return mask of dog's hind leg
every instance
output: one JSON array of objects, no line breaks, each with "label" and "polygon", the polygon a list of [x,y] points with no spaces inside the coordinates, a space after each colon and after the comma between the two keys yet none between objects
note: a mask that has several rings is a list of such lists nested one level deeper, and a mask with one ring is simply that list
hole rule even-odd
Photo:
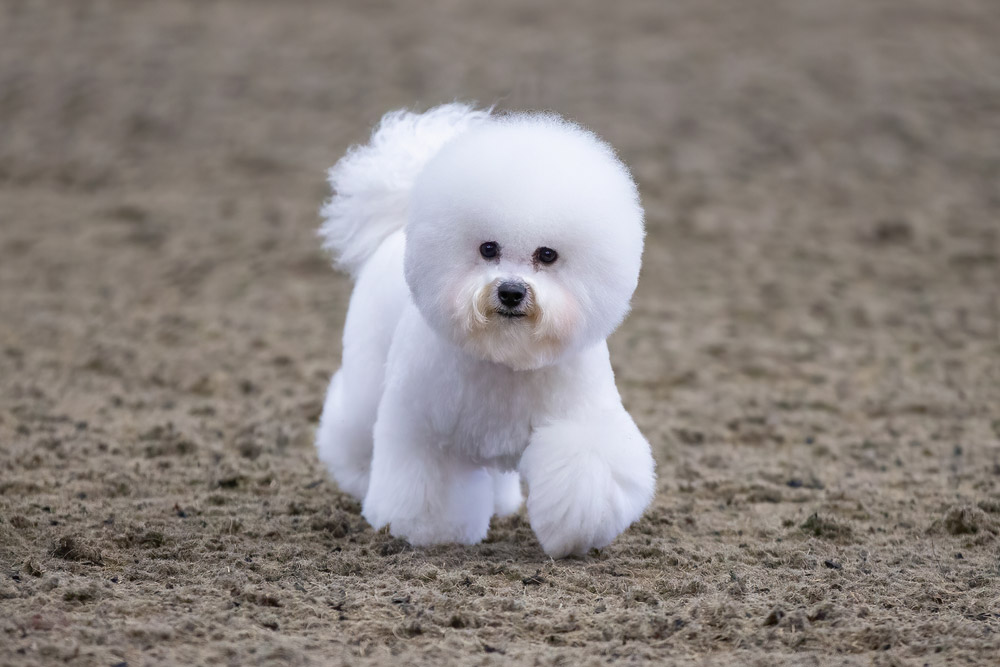
[{"label": "dog's hind leg", "polygon": [[494,514],[500,517],[508,516],[515,513],[519,510],[523,500],[520,481],[520,474],[516,471],[504,471],[497,469],[492,469],[490,473],[493,482]]},{"label": "dog's hind leg", "polygon": [[403,275],[403,235],[399,232],[386,240],[361,271],[351,301],[344,328],[343,366],[331,379],[316,436],[317,455],[328,467],[332,476],[342,490],[362,501],[367,491],[373,444],[373,430],[384,385],[384,367],[392,337],[407,298],[408,292]]},{"label": "dog's hind leg", "polygon": [[364,498],[367,490],[372,452],[372,431],[377,405],[364,405],[364,396],[352,395],[344,389],[344,371],[340,370],[334,375],[329,386],[316,436],[316,446],[320,460],[325,463],[341,490],[360,500]]}]

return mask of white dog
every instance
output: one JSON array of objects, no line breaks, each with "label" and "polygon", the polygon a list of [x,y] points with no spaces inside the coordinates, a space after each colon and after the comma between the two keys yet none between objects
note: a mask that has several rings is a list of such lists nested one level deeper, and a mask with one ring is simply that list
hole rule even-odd
[{"label": "white dog", "polygon": [[520,476],[527,483],[527,516],[546,554],[560,557],[607,545],[642,514],[654,494],[654,464],[648,444],[620,402],[605,340],[625,317],[639,274],[644,235],[643,212],[633,179],[610,147],[591,132],[551,114],[498,115],[451,103],[420,114],[398,111],[385,115],[367,145],[352,148],[328,173],[335,194],[323,208],[323,243],[356,281],[345,324],[342,367],[332,378],[317,435],[317,451],[342,489],[363,501],[363,517],[377,529],[389,524],[391,533],[417,546],[450,542],[476,544],[486,536],[491,516],[515,513],[522,502]]}]

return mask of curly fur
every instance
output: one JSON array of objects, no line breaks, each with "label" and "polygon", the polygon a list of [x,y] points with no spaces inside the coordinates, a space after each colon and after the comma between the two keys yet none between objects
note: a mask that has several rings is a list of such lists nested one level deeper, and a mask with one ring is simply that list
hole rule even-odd
[{"label": "curly fur", "polygon": [[[620,402],[605,341],[627,313],[638,278],[644,235],[642,210],[634,181],[609,146],[590,132],[553,114],[496,115],[458,103],[420,113],[394,112],[384,117],[367,146],[353,148],[329,173],[334,195],[324,206],[321,234],[336,262],[357,280],[345,324],[343,365],[331,381],[317,436],[318,453],[341,488],[362,500],[365,519],[417,545],[446,542],[475,543],[485,537],[491,515],[515,512],[521,503],[520,478],[528,485],[528,517],[544,550],[556,558],[605,545],[640,516],[652,497],[655,480],[649,446]],[[524,298],[512,306],[501,301],[501,284],[520,284]],[[558,260],[546,265],[538,260],[539,247],[556,249]],[[486,241],[500,249],[492,258],[479,253]]]}]

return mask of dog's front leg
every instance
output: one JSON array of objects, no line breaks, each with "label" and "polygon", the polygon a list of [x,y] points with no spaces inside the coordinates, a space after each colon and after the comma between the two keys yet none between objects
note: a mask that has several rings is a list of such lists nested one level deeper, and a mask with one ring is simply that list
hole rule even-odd
[{"label": "dog's front leg", "polygon": [[405,539],[416,546],[454,542],[473,545],[486,537],[494,507],[493,481],[487,469],[471,464],[453,453],[427,423],[425,415],[412,399],[407,402],[389,392],[383,399],[374,433],[374,447],[370,483],[363,504],[363,516],[376,530],[389,524],[391,534]]},{"label": "dog's front leg", "polygon": [[551,421],[535,429],[518,467],[528,485],[527,511],[530,523],[545,552],[555,558],[585,553],[590,549],[606,546],[642,515],[652,498],[655,490],[654,464],[649,445],[625,410],[619,407],[599,410],[578,417]]}]

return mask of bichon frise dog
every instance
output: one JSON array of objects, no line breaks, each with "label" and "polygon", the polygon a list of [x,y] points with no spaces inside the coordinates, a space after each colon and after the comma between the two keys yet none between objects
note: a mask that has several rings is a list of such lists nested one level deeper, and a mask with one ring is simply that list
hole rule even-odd
[{"label": "bichon frise dog", "polygon": [[606,339],[625,317],[638,279],[644,235],[643,210],[631,175],[609,146],[587,130],[551,114],[497,115],[460,104],[447,104],[421,114],[399,111],[386,114],[366,145],[352,148],[328,173],[334,195],[322,208],[324,245],[356,282],[345,323],[342,367],[331,380],[317,435],[317,451],[341,489],[361,500],[366,521],[416,545],[481,542],[493,516],[517,512],[522,501],[521,478],[526,482],[528,519],[547,555],[561,557],[605,546],[641,516],[653,496],[655,477],[650,447],[623,406],[615,384]]}]

